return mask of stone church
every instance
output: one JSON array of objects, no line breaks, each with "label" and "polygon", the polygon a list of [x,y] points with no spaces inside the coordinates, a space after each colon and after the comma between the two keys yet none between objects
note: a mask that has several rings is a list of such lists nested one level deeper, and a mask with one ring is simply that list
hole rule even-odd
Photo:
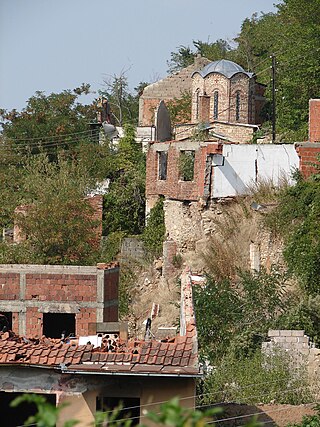
[{"label": "stone church", "polygon": [[205,124],[207,129],[221,137],[225,141],[236,143],[246,143],[251,142],[255,131],[263,121],[261,112],[265,102],[264,94],[266,86],[257,82],[254,74],[246,71],[239,65],[231,61],[224,59],[212,62],[199,56],[195,58],[194,63],[177,73],[146,87],[140,97],[139,114],[139,120],[140,126],[155,126],[155,112],[161,100],[166,102],[173,99],[178,100],[186,92],[191,93],[190,121],[176,125],[173,134],[175,140],[185,140],[192,136],[194,128],[200,123]]},{"label": "stone church", "polygon": [[264,104],[265,100],[264,96],[265,86],[257,82],[253,73],[247,72],[239,65],[229,60],[222,59],[210,63],[203,68],[192,73],[192,110],[191,119],[192,123],[219,121],[230,123],[249,124],[261,124],[262,120],[261,115],[261,110]]}]

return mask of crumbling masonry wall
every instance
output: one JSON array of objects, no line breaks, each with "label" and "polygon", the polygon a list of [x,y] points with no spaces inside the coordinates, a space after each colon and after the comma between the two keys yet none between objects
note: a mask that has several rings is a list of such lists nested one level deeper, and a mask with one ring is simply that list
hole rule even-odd
[{"label": "crumbling masonry wall", "polygon": [[119,268],[117,263],[94,266],[60,266],[38,265],[0,265],[0,312],[12,312],[13,332],[30,337],[43,336],[43,313],[75,313],[76,335],[88,335],[89,329],[89,323],[118,321],[118,290]]}]

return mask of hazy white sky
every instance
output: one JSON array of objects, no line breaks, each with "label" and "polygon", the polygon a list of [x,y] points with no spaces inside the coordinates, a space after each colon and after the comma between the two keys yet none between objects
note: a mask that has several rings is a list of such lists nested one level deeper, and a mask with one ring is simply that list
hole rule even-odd
[{"label": "hazy white sky", "polygon": [[[21,110],[25,105],[26,100],[38,90],[49,93],[77,87],[83,82],[90,83],[94,91],[101,88],[106,75],[118,74],[125,69],[132,89],[141,81],[151,81],[166,75],[168,61],[171,52],[181,45],[192,45],[192,40],[213,41],[219,38],[232,39],[239,31],[243,20],[256,12],[268,12],[276,10],[272,4],[280,2],[275,0],[104,0],[0,0],[0,108]],[[90,102],[90,97],[85,101]]]}]

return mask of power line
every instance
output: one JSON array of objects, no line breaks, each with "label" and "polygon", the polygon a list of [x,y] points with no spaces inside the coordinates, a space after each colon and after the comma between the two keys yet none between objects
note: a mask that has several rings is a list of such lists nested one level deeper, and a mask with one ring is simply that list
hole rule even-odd
[{"label": "power line", "polygon": [[[220,423],[228,421],[246,418],[255,416],[259,415],[263,415],[262,414],[261,412],[254,412],[256,413],[251,413],[249,414],[231,417],[226,418],[222,419],[215,420],[207,422],[206,425],[209,425],[218,422]],[[271,409],[271,410],[264,413],[267,415],[270,413],[272,413],[284,411],[289,409],[286,407],[284,408]],[[311,402],[313,403],[305,404],[305,406],[309,406],[317,404],[317,402]]]},{"label": "power line", "polygon": [[[118,410],[123,411],[134,409],[143,408],[150,406],[155,406],[169,402],[169,400],[164,400],[145,404],[120,408]],[[309,385],[305,387],[293,388],[287,388],[283,391],[279,390],[279,393],[285,394],[287,393],[305,389],[317,389],[320,387],[313,385]],[[225,419],[209,422],[206,424],[211,424],[217,421],[220,422],[225,422],[223,421],[238,419],[256,415],[261,415],[261,412],[252,414],[242,415],[235,417],[225,418]],[[180,401],[188,399],[193,399],[197,397],[216,394],[224,391],[224,389],[213,393],[209,393],[194,395],[178,399]],[[216,402],[210,405],[199,405],[194,408],[201,408],[211,406],[211,407],[221,405],[228,403],[229,402],[224,401],[220,402]],[[119,419],[117,422],[123,421],[140,418],[144,418],[147,416],[142,414],[140,417],[140,415],[135,417]],[[253,383],[239,388],[242,389],[251,387],[255,385],[265,384],[265,381],[260,383]],[[275,412],[286,409],[288,408],[282,408],[269,411],[267,412]],[[109,414],[114,412],[114,410],[106,411],[100,413],[104,414]],[[269,382],[267,384],[273,384],[279,382],[280,380]],[[305,405],[313,405],[317,402],[313,402]],[[246,398],[253,397],[258,397],[255,395],[251,395]],[[263,396],[267,395],[267,393],[262,394],[257,396]],[[30,424],[30,426],[35,426],[38,424]],[[96,425],[104,424],[102,422]],[[16,427],[23,427],[22,425]]]},{"label": "power line", "polygon": [[12,138],[8,137],[9,140],[14,141],[28,141],[48,139],[54,139],[76,135],[92,132],[93,131],[89,129],[87,130],[74,132],[65,134],[48,136],[44,136],[29,138]]}]

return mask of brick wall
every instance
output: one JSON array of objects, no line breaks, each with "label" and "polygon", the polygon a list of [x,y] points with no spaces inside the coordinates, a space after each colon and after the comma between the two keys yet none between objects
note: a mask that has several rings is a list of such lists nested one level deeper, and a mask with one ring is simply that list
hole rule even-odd
[{"label": "brick wall", "polygon": [[87,200],[92,208],[93,210],[92,218],[96,223],[96,241],[93,242],[93,245],[97,245],[99,246],[101,240],[102,232],[102,227],[103,205],[103,196],[101,195],[96,195],[92,197],[88,197]]},{"label": "brick wall", "polygon": [[[220,144],[215,144],[186,141],[186,142],[171,141],[167,143],[153,143],[148,151],[147,155],[146,196],[164,195],[172,199],[183,200],[197,200],[204,196],[206,162],[208,154],[221,153],[222,148]],[[194,176],[193,181],[182,181],[180,176],[179,167],[179,159],[181,151],[195,151],[194,172]],[[167,180],[158,180],[158,151],[168,151],[167,172]]]},{"label": "brick wall", "polygon": [[15,300],[19,299],[20,285],[20,276],[19,274],[7,272],[8,273],[0,273],[0,300],[2,300],[6,301]]},{"label": "brick wall", "polygon": [[[191,119],[192,123],[212,120],[214,113],[214,93],[218,91],[218,116],[217,120],[232,123],[261,123],[260,111],[265,102],[264,93],[265,87],[255,82],[255,80],[250,78],[245,74],[238,73],[229,79],[218,73],[211,73],[204,78],[198,73],[193,74],[192,93],[192,110]],[[209,96],[210,104],[208,115],[209,119],[198,114],[200,105],[197,105],[203,95]],[[236,118],[236,104],[237,92],[240,96],[240,102],[239,119]]]},{"label": "brick wall", "polygon": [[309,141],[312,142],[320,142],[320,99],[310,99],[309,104]]},{"label": "brick wall", "polygon": [[309,142],[311,143],[302,143],[296,144],[296,150],[299,157],[299,169],[304,177],[306,178],[317,171],[316,164],[319,164],[318,157],[320,154],[320,143]]},{"label": "brick wall", "polygon": [[43,313],[74,313],[76,321],[76,335],[87,335],[89,331],[89,323],[109,321],[118,321],[118,290],[119,268],[117,263],[99,264],[95,267],[32,265],[0,265],[0,311],[13,312],[13,330],[17,333],[31,337],[36,336],[41,336],[43,323],[42,319]]},{"label": "brick wall", "polygon": [[163,277],[168,278],[172,277],[176,270],[174,263],[175,256],[177,255],[177,244],[175,241],[171,240],[167,240],[163,242],[163,266],[162,273]]}]

